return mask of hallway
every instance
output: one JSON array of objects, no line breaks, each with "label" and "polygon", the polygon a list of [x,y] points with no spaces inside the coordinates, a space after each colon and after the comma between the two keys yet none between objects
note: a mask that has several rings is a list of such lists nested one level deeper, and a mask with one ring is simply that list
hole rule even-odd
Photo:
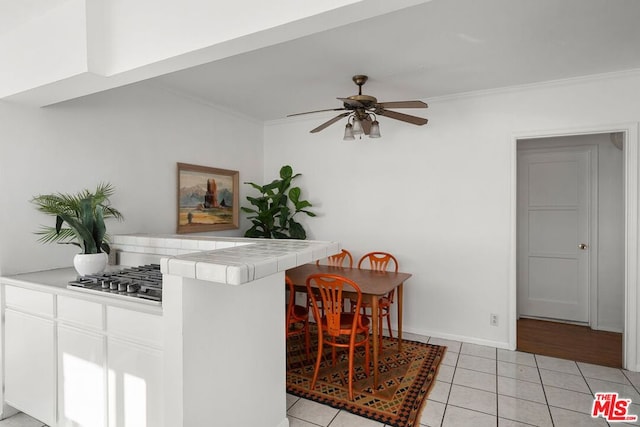
[{"label": "hallway", "polygon": [[552,357],[566,359],[618,368],[622,368],[622,334],[618,333],[592,330],[590,327],[554,322],[522,318],[517,321],[517,350],[523,352],[534,353]]}]

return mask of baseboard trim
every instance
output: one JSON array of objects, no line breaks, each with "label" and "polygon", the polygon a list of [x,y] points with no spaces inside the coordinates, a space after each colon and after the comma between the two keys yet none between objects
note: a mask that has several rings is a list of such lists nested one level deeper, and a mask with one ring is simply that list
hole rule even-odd
[{"label": "baseboard trim", "polygon": [[515,345],[512,349],[507,341],[496,341],[481,339],[463,335],[449,334],[435,331],[431,331],[412,329],[403,329],[403,333],[405,332],[417,335],[421,335],[426,337],[430,337],[455,341],[486,346],[494,347],[507,350],[515,350]]}]

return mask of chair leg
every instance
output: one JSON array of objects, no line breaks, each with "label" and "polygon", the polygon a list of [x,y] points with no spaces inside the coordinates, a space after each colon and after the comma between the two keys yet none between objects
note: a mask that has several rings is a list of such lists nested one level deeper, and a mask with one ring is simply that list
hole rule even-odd
[{"label": "chair leg", "polygon": [[393,336],[391,328],[391,323],[390,318],[391,316],[390,311],[389,309],[386,313],[387,322],[389,334],[392,339],[393,337]]},{"label": "chair leg", "polygon": [[348,376],[349,376],[348,380],[349,400],[353,401],[353,378],[354,374],[353,370],[354,366],[354,355],[355,347],[352,341],[352,346],[351,344],[349,348],[348,365]]},{"label": "chair leg", "polygon": [[318,341],[318,349],[317,358],[315,366],[314,373],[310,387],[310,390],[314,390],[319,371],[322,356],[323,344],[323,339],[321,331],[319,334]]},{"label": "chair leg", "polygon": [[306,352],[307,360],[311,359],[310,358],[310,333],[309,322],[308,320],[304,323],[305,327],[305,340]]}]

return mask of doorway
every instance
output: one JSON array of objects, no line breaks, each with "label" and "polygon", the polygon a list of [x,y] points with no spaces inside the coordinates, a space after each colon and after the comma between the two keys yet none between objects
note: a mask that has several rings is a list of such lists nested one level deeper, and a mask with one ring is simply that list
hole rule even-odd
[{"label": "doorway", "polygon": [[[517,344],[541,342],[540,354],[544,354],[545,343],[538,337],[529,340],[526,334],[540,333],[545,329],[558,330],[558,322],[585,329],[585,335],[592,331],[623,334],[625,321],[625,210],[623,133],[599,133],[523,139],[517,140],[517,258],[516,262],[517,318],[527,320],[526,325],[535,324],[535,328],[517,326]],[[569,340],[573,334],[569,333],[565,341],[567,349],[579,346]],[[589,341],[597,348],[599,334]],[[622,347],[615,350],[622,356]],[[581,346],[581,352],[589,351]]]}]

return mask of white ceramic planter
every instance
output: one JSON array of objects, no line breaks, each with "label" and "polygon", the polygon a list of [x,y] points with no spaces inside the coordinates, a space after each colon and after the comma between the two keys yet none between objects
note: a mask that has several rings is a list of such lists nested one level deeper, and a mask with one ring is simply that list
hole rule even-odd
[{"label": "white ceramic planter", "polygon": [[103,271],[106,267],[108,262],[108,255],[103,252],[95,254],[76,254],[74,257],[74,266],[79,275],[82,276],[99,273]]}]

